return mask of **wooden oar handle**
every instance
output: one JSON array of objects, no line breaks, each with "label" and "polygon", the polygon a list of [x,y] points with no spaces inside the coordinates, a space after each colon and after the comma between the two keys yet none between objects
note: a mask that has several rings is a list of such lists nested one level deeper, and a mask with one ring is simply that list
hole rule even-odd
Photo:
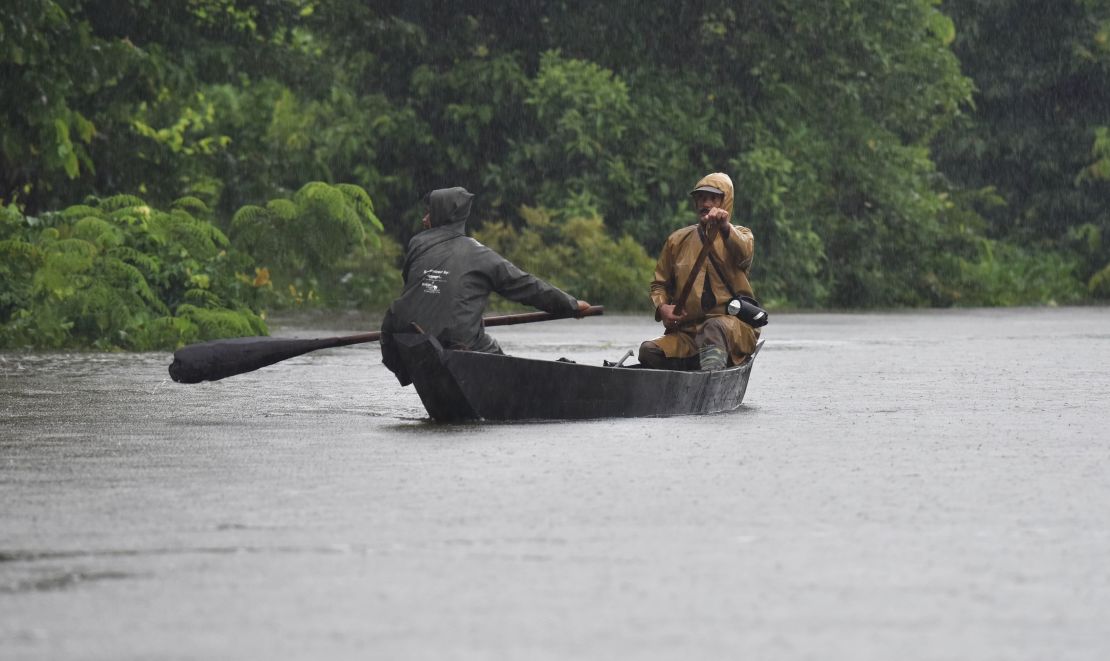
[{"label": "wooden oar handle", "polygon": [[580,318],[590,316],[598,316],[604,314],[604,306],[591,306],[585,310],[558,314],[543,312],[537,312],[487,317],[483,318],[483,326],[490,327],[510,325],[568,318]]},{"label": "wooden oar handle", "polygon": [[336,347],[362,343],[375,342],[380,340],[381,336],[381,331],[375,331],[359,334],[332,338],[333,343],[329,345]]},{"label": "wooden oar handle", "polygon": [[[581,311],[556,314],[544,312],[537,312],[485,317],[483,321],[483,326],[488,327],[503,326],[569,318],[578,318],[604,315],[605,306],[595,305]],[[381,331],[374,331],[359,334],[321,339],[321,348],[345,346],[355,344],[380,341]]]}]

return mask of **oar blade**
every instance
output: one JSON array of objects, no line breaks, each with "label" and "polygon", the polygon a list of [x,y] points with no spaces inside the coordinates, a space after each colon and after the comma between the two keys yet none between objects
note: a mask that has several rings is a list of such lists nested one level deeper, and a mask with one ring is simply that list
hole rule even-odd
[{"label": "oar blade", "polygon": [[188,384],[217,380],[251,371],[321,348],[333,345],[334,341],[330,339],[289,339],[265,337],[245,337],[225,340],[218,340],[186,346],[174,353],[174,359],[169,368],[169,374],[174,381]]}]

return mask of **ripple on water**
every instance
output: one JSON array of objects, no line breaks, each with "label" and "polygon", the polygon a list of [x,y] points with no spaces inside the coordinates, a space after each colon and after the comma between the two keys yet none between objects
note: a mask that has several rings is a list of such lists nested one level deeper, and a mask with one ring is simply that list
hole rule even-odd
[{"label": "ripple on water", "polygon": [[36,576],[16,580],[9,584],[0,583],[0,594],[17,594],[22,593],[56,591],[71,589],[90,583],[111,580],[118,580],[131,578],[137,575],[132,573],[115,571],[98,571],[64,570],[58,571],[46,572]]}]

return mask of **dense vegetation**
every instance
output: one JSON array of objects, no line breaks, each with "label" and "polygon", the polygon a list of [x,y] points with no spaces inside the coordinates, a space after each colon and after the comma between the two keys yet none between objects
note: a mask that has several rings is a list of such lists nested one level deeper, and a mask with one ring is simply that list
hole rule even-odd
[{"label": "dense vegetation", "polygon": [[[474,233],[507,256],[591,302],[643,310],[653,256],[669,231],[692,220],[685,193],[703,173],[724,169],[737,183],[737,218],[757,233],[756,290],[772,307],[825,307],[996,305],[1075,302],[1110,297],[1110,79],[1110,6],[1102,0],[960,0],[777,0],[753,4],[725,0],[582,3],[530,0],[438,2],[329,0],[11,0],[0,7],[0,346],[164,347],[223,334],[260,332],[264,310],[299,305],[383,307],[397,289],[399,249],[419,225],[421,195],[431,188],[463,184],[476,194]],[[211,244],[178,246],[178,234],[195,231]],[[223,312],[238,321],[214,323],[200,311]]]},{"label": "dense vegetation", "polygon": [[335,306],[383,303],[380,296],[400,283],[388,260],[399,252],[389,239],[378,236],[381,228],[367,194],[356,186],[311,182],[289,199],[273,199],[263,207],[244,207],[233,217],[231,240],[212,222],[211,212],[199,198],[180,198],[163,211],[134,196],[119,195],[36,216],[24,216],[11,206],[0,208],[0,338],[0,346],[59,348],[136,349],[169,348],[207,339],[263,334],[268,330],[258,311],[316,303]]},{"label": "dense vegetation", "polygon": [[[1051,287],[1055,297],[1065,300],[1085,295],[1104,300],[1110,297],[1110,84],[1110,4],[1103,0],[1005,0],[963,0],[951,3],[949,11],[960,28],[954,47],[966,73],[976,82],[975,107],[936,143],[936,160],[954,188],[961,191],[965,208],[975,211],[977,233],[999,243],[994,256],[1002,261],[994,282],[999,297],[987,297],[983,302],[1043,301],[1035,287],[1019,298],[1005,279],[1034,279]],[[1078,281],[1078,291],[1065,296],[1066,276]],[[1011,268],[1010,260],[1025,268]]]}]

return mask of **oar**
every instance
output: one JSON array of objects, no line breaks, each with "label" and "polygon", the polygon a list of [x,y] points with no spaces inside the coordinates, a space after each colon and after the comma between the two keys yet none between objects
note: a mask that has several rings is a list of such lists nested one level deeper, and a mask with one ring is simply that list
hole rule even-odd
[{"label": "oar", "polygon": [[692,268],[689,278],[682,289],[679,296],[676,300],[674,311],[675,316],[681,316],[684,311],[684,305],[696,279],[699,274],[717,233],[717,228],[715,224],[710,224],[706,232],[706,238]]},{"label": "oar", "polygon": [[[378,341],[382,334],[376,331],[346,336],[310,339],[292,339],[268,337],[248,337],[210,341],[186,346],[176,351],[168,372],[175,382],[191,384],[207,380],[213,381],[255,370],[302,354],[321,349]],[[540,312],[488,317],[483,319],[483,325],[488,327],[521,324],[567,318],[579,318],[604,314],[604,306],[591,306],[585,310],[562,314]]]}]

